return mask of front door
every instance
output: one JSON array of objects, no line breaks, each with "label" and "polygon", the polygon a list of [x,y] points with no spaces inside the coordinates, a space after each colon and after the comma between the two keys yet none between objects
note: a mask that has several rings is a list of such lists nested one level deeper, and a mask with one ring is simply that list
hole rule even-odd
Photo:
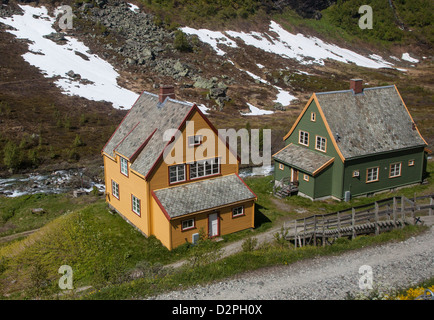
[{"label": "front door", "polygon": [[291,182],[298,182],[298,174],[299,174],[298,170],[291,168]]},{"label": "front door", "polygon": [[209,238],[219,236],[219,220],[218,213],[209,214],[208,219],[209,237],[211,237]]}]

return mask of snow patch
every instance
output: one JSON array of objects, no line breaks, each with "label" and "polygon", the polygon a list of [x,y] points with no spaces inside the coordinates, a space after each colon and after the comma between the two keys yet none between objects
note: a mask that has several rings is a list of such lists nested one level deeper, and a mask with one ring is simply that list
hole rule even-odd
[{"label": "snow patch", "polygon": [[371,54],[368,58],[353,51],[339,47],[333,44],[327,43],[316,37],[306,36],[300,33],[294,34],[287,31],[274,21],[270,21],[269,32],[264,33],[254,32],[249,33],[232,31],[218,32],[205,29],[196,29],[187,27],[180,29],[187,34],[196,34],[202,42],[209,43],[220,56],[226,53],[216,45],[220,43],[236,48],[237,45],[233,39],[240,39],[247,45],[253,46],[267,52],[277,54],[285,58],[297,60],[300,64],[307,65],[315,64],[324,65],[325,60],[329,59],[346,63],[354,63],[359,66],[370,68],[393,68],[393,64],[385,60],[378,55]]},{"label": "snow patch", "polygon": [[[15,30],[7,30],[19,39],[29,39],[29,52],[23,55],[24,60],[41,70],[45,77],[61,77],[54,82],[67,95],[76,95],[90,100],[111,102],[115,108],[130,108],[140,95],[121,87],[117,84],[118,72],[108,63],[94,54],[90,54],[90,49],[78,40],[69,36],[65,36],[66,44],[59,44],[43,36],[57,32],[52,26],[56,20],[48,14],[46,7],[35,7],[20,5],[25,15],[15,15],[10,18],[0,18],[1,22],[16,29]],[[75,78],[65,75],[72,70],[75,75],[81,76]]]},{"label": "snow patch", "polygon": [[140,12],[140,10],[138,6],[134,4],[130,3],[126,3],[128,4],[128,8],[132,11],[136,13]]},{"label": "snow patch", "polygon": [[250,112],[251,113],[241,113],[242,115],[249,116],[257,116],[271,114],[275,113],[273,111],[263,110],[256,107],[249,103],[245,103],[249,106]]},{"label": "snow patch", "polygon": [[403,53],[401,59],[412,63],[419,63],[419,60],[411,57],[409,53]]},{"label": "snow patch", "polygon": [[220,49],[218,45],[221,44],[231,47],[236,48],[237,44],[221,32],[204,29],[196,29],[188,27],[180,28],[185,34],[192,35],[196,35],[199,39],[201,41],[208,44],[215,50],[217,54],[222,56],[226,54],[225,50]]}]

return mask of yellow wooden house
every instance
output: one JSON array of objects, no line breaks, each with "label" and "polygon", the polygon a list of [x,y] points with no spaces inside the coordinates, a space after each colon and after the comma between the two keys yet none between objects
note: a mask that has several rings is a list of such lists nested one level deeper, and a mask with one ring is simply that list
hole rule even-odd
[{"label": "yellow wooden house", "polygon": [[195,104],[175,100],[174,88],[170,86],[161,86],[159,95],[144,91],[124,118],[103,149],[106,197],[109,206],[137,228],[146,236],[154,235],[170,250],[186,242],[195,242],[198,238],[201,229],[210,237],[216,237],[254,227],[254,205],[256,196],[238,175],[239,160],[236,154],[231,151],[228,145],[218,134],[217,130]]}]

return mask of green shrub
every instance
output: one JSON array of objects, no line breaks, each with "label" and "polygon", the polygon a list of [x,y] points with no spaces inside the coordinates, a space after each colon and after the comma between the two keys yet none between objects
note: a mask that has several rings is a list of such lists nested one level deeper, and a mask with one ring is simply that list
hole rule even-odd
[{"label": "green shrub", "polygon": [[19,168],[21,165],[23,159],[22,158],[22,154],[20,148],[12,141],[8,141],[3,150],[3,162],[5,166],[9,169],[15,170]]},{"label": "green shrub", "polygon": [[192,51],[192,48],[187,38],[187,37],[181,30],[177,30],[175,33],[174,44],[175,49],[182,52],[188,52]]},{"label": "green shrub", "polygon": [[258,243],[258,239],[253,237],[249,237],[245,239],[242,244],[242,251],[245,252],[250,252],[255,250]]}]

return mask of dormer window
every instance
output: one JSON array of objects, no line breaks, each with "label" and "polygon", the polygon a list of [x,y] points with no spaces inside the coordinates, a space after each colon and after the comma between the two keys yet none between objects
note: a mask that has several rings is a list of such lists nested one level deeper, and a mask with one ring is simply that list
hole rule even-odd
[{"label": "dormer window", "polygon": [[196,136],[192,136],[188,137],[188,143],[189,147],[197,146],[201,144],[203,139],[203,136],[201,135],[194,135]]},{"label": "dormer window", "polygon": [[120,158],[120,170],[122,174],[128,177],[128,162],[125,158],[121,157]]}]

